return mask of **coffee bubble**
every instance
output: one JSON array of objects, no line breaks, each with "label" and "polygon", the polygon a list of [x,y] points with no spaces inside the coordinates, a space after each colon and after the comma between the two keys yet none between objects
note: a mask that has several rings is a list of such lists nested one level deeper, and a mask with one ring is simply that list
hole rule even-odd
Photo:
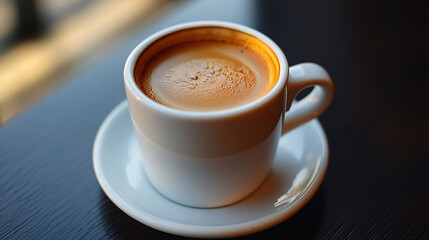
[{"label": "coffee bubble", "polygon": [[189,111],[210,111],[229,108],[250,102],[262,96],[271,88],[269,76],[265,59],[257,54],[250,51],[243,51],[244,46],[238,46],[234,44],[214,42],[193,42],[188,44],[175,45],[162,54],[158,54],[146,69],[148,78],[143,79],[143,92],[155,101],[166,106]]}]

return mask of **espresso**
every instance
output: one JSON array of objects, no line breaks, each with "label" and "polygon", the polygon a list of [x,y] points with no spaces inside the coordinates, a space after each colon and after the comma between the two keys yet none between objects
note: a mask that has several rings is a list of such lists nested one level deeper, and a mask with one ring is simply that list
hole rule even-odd
[{"label": "espresso", "polygon": [[276,83],[278,71],[277,62],[269,48],[259,40],[249,35],[228,29],[207,28],[209,29],[189,30],[164,37],[160,43],[151,45],[141,55],[137,62],[135,74],[136,83],[144,94],[153,100],[165,106],[180,110],[204,112],[225,110],[247,104],[267,94]]}]

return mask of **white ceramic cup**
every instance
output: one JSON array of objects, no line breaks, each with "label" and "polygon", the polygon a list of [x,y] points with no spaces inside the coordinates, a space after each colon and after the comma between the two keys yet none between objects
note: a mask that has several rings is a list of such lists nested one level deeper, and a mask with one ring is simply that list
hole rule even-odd
[{"label": "white ceramic cup", "polygon": [[[334,86],[327,72],[315,63],[304,63],[289,67],[285,56],[279,47],[270,39],[258,31],[234,23],[215,21],[199,21],[175,25],[154,34],[143,41],[132,51],[126,62],[124,72],[126,94],[136,134],[139,141],[143,164],[147,175],[153,186],[167,198],[182,204],[194,207],[218,207],[231,204],[242,199],[254,191],[263,181],[268,174],[281,136],[296,127],[320,115],[330,104],[333,98]],[[167,107],[152,100],[141,91],[136,84],[134,76],[134,68],[141,53],[150,45],[165,36],[178,31],[199,27],[219,27],[249,34],[261,40],[270,47],[277,57],[280,70],[278,81],[266,95],[248,104],[222,111],[206,112],[188,112]],[[299,91],[310,86],[315,86],[310,94],[290,107],[294,98]]]}]

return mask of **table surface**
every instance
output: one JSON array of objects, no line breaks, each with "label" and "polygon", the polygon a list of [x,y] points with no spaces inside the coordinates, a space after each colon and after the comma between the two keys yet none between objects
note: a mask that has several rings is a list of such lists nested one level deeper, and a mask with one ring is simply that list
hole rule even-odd
[{"label": "table surface", "polygon": [[96,132],[106,115],[125,98],[122,76],[124,61],[135,45],[153,32],[179,22],[203,19],[220,19],[244,24],[257,29],[271,37],[286,53],[290,65],[307,61],[317,62],[329,71],[336,87],[336,94],[333,104],[319,119],[325,130],[329,142],[330,162],[324,182],[310,202],[291,218],[272,228],[243,238],[252,239],[429,239],[429,134],[428,33],[427,3],[423,1],[401,4],[388,1],[241,1],[188,1],[145,28],[135,32],[69,77],[66,83],[0,129],[0,239],[178,239],[179,237],[158,231],[137,222],[117,208],[106,196],[96,180],[92,165],[92,148]]}]

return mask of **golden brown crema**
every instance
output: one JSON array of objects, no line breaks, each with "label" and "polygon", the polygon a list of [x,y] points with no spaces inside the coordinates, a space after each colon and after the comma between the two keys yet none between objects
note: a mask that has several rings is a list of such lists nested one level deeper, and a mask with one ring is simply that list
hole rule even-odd
[{"label": "golden brown crema", "polygon": [[204,112],[224,110],[247,104],[267,94],[277,82],[279,71],[279,63],[274,53],[265,43],[253,36],[231,29],[216,27],[203,27],[184,30],[170,34],[154,42],[143,51],[136,63],[134,75],[138,86],[144,94],[153,100],[165,106],[180,110]]}]

